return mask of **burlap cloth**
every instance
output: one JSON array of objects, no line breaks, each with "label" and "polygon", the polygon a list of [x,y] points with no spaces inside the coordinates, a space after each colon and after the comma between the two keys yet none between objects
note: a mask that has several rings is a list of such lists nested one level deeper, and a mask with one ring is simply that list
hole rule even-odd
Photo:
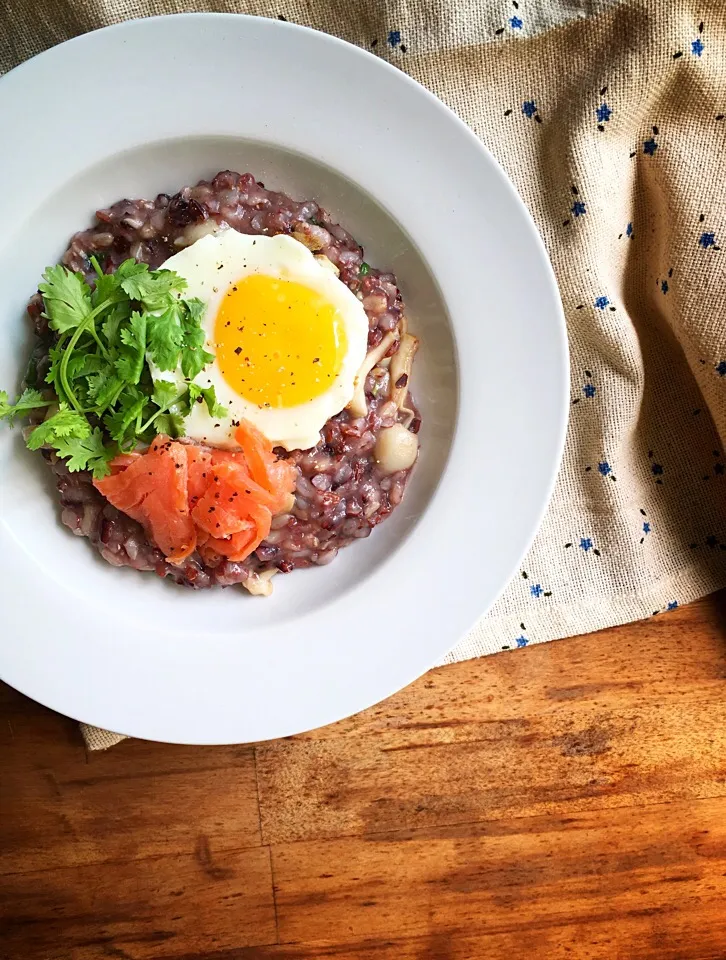
[{"label": "burlap cloth", "polygon": [[[726,433],[726,252],[726,30],[726,4],[721,0],[589,0],[290,0],[193,4],[178,0],[1,0],[0,71],[78,33],[129,17],[203,9],[277,16],[338,35],[396,64],[441,97],[481,136],[512,178],[544,237],[558,279],[569,330],[571,357],[571,408],[565,458],[549,512],[523,567],[496,605],[446,659],[453,661],[585,632],[665,612],[726,584],[726,470],[721,441]],[[121,737],[86,727],[83,732],[91,749],[109,746]]]}]

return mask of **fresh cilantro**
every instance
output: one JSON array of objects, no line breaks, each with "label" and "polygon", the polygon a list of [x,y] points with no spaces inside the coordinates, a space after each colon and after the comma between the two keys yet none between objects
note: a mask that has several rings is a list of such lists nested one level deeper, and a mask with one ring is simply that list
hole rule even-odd
[{"label": "fresh cilantro", "polygon": [[103,270],[101,265],[107,256],[108,254],[104,252],[97,251],[87,256],[88,261],[98,277],[103,276]]},{"label": "fresh cilantro", "polygon": [[367,262],[363,261],[360,266],[359,271],[359,276],[367,276],[370,272],[370,267]]},{"label": "fresh cilantro", "polygon": [[94,289],[91,295],[91,300],[94,308],[103,304],[109,305],[126,302],[128,305],[129,299],[121,287],[120,281],[117,274],[108,274],[102,273],[96,277]]},{"label": "fresh cilantro", "polygon": [[6,391],[0,391],[0,419],[6,419],[11,425],[17,416],[23,416],[36,409],[49,406],[56,401],[44,399],[38,390],[32,389],[25,389],[16,400],[14,404],[10,404],[8,395]]},{"label": "fresh cilantro", "polygon": [[132,312],[130,301],[126,300],[114,304],[104,316],[100,326],[101,333],[109,350],[113,351],[117,350],[120,344],[119,337],[119,331],[122,325],[129,320]]},{"label": "fresh cilantro", "polygon": [[114,411],[105,415],[103,419],[103,424],[112,439],[124,448],[128,448],[133,441],[136,432],[134,426],[142,415],[148,398],[137,388],[129,387],[122,392]]},{"label": "fresh cilantro", "polygon": [[145,361],[147,323],[145,314],[134,312],[131,317],[129,323],[120,330],[120,356],[116,362],[116,367],[119,378],[135,386],[139,382]]},{"label": "fresh cilantro", "polygon": [[89,436],[83,438],[59,439],[55,446],[59,455],[66,460],[66,465],[69,471],[92,470],[95,480],[110,474],[109,461],[118,453],[115,447],[105,445],[102,431],[97,426]]},{"label": "fresh cilantro", "polygon": [[201,321],[205,310],[205,305],[203,301],[195,298],[185,302],[185,310],[182,317],[182,321],[184,333],[181,364],[183,376],[188,380],[193,380],[215,357],[203,349],[206,337],[201,325]]},{"label": "fresh cilantro", "polygon": [[99,373],[105,369],[108,365],[106,361],[99,354],[78,352],[68,362],[67,375],[70,379],[88,378],[90,375]]},{"label": "fresh cilantro", "polygon": [[184,417],[180,414],[168,412],[166,413],[161,413],[154,419],[154,432],[157,434],[165,434],[175,439],[185,436],[185,428]]},{"label": "fresh cilantro", "polygon": [[91,311],[91,291],[81,273],[73,273],[61,265],[57,265],[46,270],[39,288],[44,300],[45,310],[44,314],[49,320],[50,327],[57,332],[62,333],[75,329]]},{"label": "fresh cilantro", "polygon": [[189,386],[189,397],[190,403],[205,401],[210,416],[217,418],[222,418],[227,416],[227,411],[222,405],[217,402],[215,387],[211,386],[207,388],[202,388],[192,382]]},{"label": "fresh cilantro", "polygon": [[183,292],[187,285],[186,280],[174,272],[169,270],[149,271],[148,264],[125,261],[119,269],[121,287],[130,298],[141,302],[149,309],[156,309],[166,304],[170,294]]},{"label": "fresh cilantro", "polygon": [[46,445],[53,446],[61,439],[82,439],[91,435],[91,428],[86,417],[62,405],[56,413],[34,429],[28,438],[27,445],[29,449],[36,450]]},{"label": "fresh cilantro", "polygon": [[185,336],[182,320],[181,301],[176,301],[160,314],[151,314],[148,318],[148,347],[150,359],[162,371],[173,371],[178,367],[179,355]]},{"label": "fresh cilantro", "polygon": [[44,300],[44,313],[57,336],[49,347],[49,368],[44,380],[55,391],[55,398],[46,400],[36,389],[28,389],[12,404],[7,394],[0,391],[0,418],[12,422],[14,418],[58,402],[58,411],[33,430],[27,442],[31,450],[45,446],[55,449],[72,470],[91,470],[97,478],[108,473],[108,462],[122,449],[131,449],[162,431],[176,437],[184,435],[184,420],[189,414],[190,404],[198,398],[215,418],[225,416],[227,411],[217,402],[214,389],[160,380],[155,383],[150,370],[179,371],[188,380],[193,380],[214,357],[204,349],[205,335],[202,322],[206,305],[199,299],[182,299],[187,282],[171,270],[150,270],[147,264],[126,260],[113,273],[104,273],[101,264],[104,254],[89,254],[87,261],[96,274],[92,289],[83,276],[60,265],[47,268],[39,288]]},{"label": "fresh cilantro", "polygon": [[94,405],[94,413],[100,417],[109,407],[113,405],[125,386],[125,382],[113,372],[109,365],[108,369],[88,379],[88,401]]},{"label": "fresh cilantro", "polygon": [[159,408],[166,409],[179,399],[179,390],[176,384],[170,381],[160,379],[155,382],[152,396],[152,400]]},{"label": "fresh cilantro", "polygon": [[170,424],[180,422],[189,412],[189,391],[185,385],[180,393],[177,385],[170,381],[161,379],[155,382],[151,400],[157,407],[139,429],[138,433],[145,436],[152,427],[156,433],[167,433],[178,436],[183,435],[183,429],[175,424],[173,433],[166,427]]}]

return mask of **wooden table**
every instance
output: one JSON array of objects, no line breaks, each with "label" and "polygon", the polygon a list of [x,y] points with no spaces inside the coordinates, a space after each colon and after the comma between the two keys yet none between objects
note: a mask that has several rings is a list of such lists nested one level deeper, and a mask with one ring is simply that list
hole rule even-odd
[{"label": "wooden table", "polygon": [[476,960],[528,958],[701,960],[726,956],[726,593],[642,623],[434,670],[389,701],[328,729],[260,746],[189,748],[128,741],[103,754],[86,754],[75,724],[5,688],[1,688],[0,957],[10,960],[74,960],[175,958],[179,960]]}]

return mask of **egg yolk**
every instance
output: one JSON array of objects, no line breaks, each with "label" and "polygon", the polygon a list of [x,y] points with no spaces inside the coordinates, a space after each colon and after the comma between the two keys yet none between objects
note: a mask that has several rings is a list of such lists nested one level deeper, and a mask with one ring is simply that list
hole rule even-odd
[{"label": "egg yolk", "polygon": [[217,363],[226,382],[241,397],[261,407],[287,408],[308,402],[326,391],[341,369],[347,346],[343,317],[338,309],[313,289],[297,282],[254,273],[232,285],[223,298],[215,320],[215,338]]}]

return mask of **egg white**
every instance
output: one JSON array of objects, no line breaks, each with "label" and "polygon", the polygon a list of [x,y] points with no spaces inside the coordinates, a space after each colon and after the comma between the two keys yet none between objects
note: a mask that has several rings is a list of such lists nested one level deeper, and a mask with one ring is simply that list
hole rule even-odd
[{"label": "egg white", "polygon": [[[368,320],[361,303],[348,287],[301,243],[290,236],[252,236],[227,228],[215,234],[206,236],[168,259],[160,268],[174,271],[187,280],[184,298],[200,298],[206,305],[202,323],[206,338],[205,349],[216,358],[193,381],[202,387],[214,386],[218,402],[229,412],[225,418],[211,418],[205,404],[195,403],[185,422],[186,434],[192,439],[222,448],[235,448],[233,421],[248,419],[274,444],[289,450],[310,448],[319,442],[321,429],[328,419],[341,411],[353,397],[358,372],[367,352]],[[338,311],[344,326],[347,344],[341,367],[324,393],[302,404],[283,408],[259,406],[240,396],[226,381],[217,363],[215,347],[215,320],[223,298],[230,287],[251,274],[260,274],[300,283],[314,290]],[[180,368],[172,372],[162,372],[149,361],[153,379],[174,382],[182,391],[186,383]]]}]

